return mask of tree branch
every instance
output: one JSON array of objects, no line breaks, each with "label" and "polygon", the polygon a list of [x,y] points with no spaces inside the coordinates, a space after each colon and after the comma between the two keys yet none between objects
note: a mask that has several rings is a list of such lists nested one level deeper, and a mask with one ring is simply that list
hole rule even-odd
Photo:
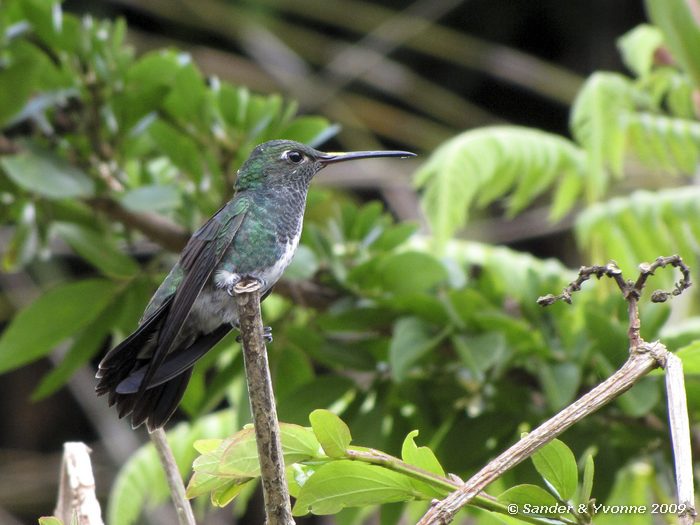
[{"label": "tree branch", "polygon": [[265,505],[266,525],[294,525],[285,473],[285,468],[275,402],[263,334],[263,327],[260,306],[260,282],[252,280],[243,280],[235,286],[234,291],[238,311],[248,391],[256,438]]},{"label": "tree branch", "polygon": [[189,240],[190,234],[182,227],[157,214],[144,212],[139,213],[128,210],[111,198],[100,197],[87,200],[87,202],[92,208],[105,214],[111,219],[116,220],[128,227],[136,229],[161,246],[173,252],[180,252]]},{"label": "tree branch", "polygon": [[196,523],[190,503],[186,496],[184,484],[171,449],[168,443],[166,434],[162,428],[158,428],[148,434],[155,447],[165,472],[167,482],[169,487],[172,500],[174,504],[180,525],[196,525]]},{"label": "tree branch", "polygon": [[[599,279],[604,276],[610,277],[616,282],[629,306],[629,357],[622,367],[605,381],[544,423],[489,463],[457,490],[429,509],[417,525],[445,525],[452,522],[456,513],[478,495],[488,485],[508,470],[521,462],[574,424],[625,392],[641,378],[658,366],[664,367],[676,358],[660,342],[646,343],[639,334],[638,300],[649,276],[659,267],[669,265],[681,269],[682,277],[671,292],[653,292],[652,301],[662,302],[672,296],[678,295],[691,285],[689,270],[680,257],[675,255],[668,257],[660,257],[652,264],[644,263],[639,266],[640,274],[636,281],[624,279],[620,270],[613,262],[603,266],[582,267],[576,280],[571,283],[558,296],[550,295],[538,298],[538,305],[547,306],[559,300],[571,303],[572,294],[581,289],[582,283],[595,276]],[[676,463],[676,474],[679,485],[679,501],[685,510],[680,514],[685,523],[692,523],[695,515],[692,492],[692,472],[685,466],[679,466],[678,461],[690,462],[687,440],[689,433],[688,427],[683,424],[683,417],[687,423],[687,410],[684,393],[680,396],[677,383],[673,388],[673,400],[669,392],[669,405],[683,403],[683,409],[672,411],[671,416],[673,438]],[[679,457],[677,447],[682,448],[683,460]],[[688,476],[690,476],[690,494],[688,490]]]}]

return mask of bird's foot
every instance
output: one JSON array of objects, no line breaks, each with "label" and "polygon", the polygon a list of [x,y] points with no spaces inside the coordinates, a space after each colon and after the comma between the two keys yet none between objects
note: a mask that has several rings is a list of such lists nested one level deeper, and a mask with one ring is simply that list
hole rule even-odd
[{"label": "bird's foot", "polygon": [[[263,329],[263,338],[267,344],[273,342],[272,329],[272,327],[268,326],[264,326]],[[242,342],[242,338],[240,334],[236,337],[236,342],[240,343]],[[236,327],[240,330],[239,326]]]},{"label": "bird's foot", "polygon": [[255,291],[264,288],[264,282],[256,278],[252,278],[243,278],[229,286],[227,286],[227,293],[232,296],[235,294],[247,293]]}]

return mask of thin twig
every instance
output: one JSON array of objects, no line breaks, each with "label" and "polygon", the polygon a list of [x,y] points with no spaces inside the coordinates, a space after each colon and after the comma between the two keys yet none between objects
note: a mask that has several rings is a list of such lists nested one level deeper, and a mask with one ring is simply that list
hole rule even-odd
[{"label": "thin twig", "polygon": [[293,525],[289,492],[286,481],[284,459],[275,402],[263,333],[263,326],[260,308],[260,285],[258,281],[245,280],[236,285],[234,289],[238,311],[248,391],[256,438],[265,506],[266,521],[267,525]]},{"label": "thin twig", "polygon": [[70,524],[75,515],[78,525],[103,525],[100,506],[95,493],[95,482],[89,455],[91,450],[83,443],[79,442],[68,442],[64,444],[64,449],[59,486],[58,500],[54,514],[66,524]]},{"label": "thin twig", "polygon": [[157,451],[159,457],[164,469],[171,496],[173,501],[180,525],[196,525],[196,523],[190,503],[185,494],[185,487],[173,454],[171,449],[168,443],[166,435],[162,428],[158,428],[149,433],[149,435]]}]

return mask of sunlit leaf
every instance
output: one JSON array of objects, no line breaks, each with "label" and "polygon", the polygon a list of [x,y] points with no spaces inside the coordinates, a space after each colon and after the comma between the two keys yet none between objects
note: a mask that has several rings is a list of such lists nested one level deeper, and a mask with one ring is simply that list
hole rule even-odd
[{"label": "sunlit leaf", "polygon": [[562,441],[555,439],[544,446],[531,457],[533,463],[538,472],[547,483],[556,493],[561,500],[567,501],[573,497],[577,488],[578,472],[576,461],[572,452]]},{"label": "sunlit leaf", "polygon": [[348,427],[336,414],[324,409],[316,409],[309,416],[313,431],[326,454],[331,457],[337,458],[344,457],[351,442],[351,435]]},{"label": "sunlit leaf", "polygon": [[303,486],[292,511],[295,516],[301,516],[310,512],[317,515],[334,514],[346,507],[353,507],[409,500],[416,497],[409,477],[381,467],[347,460],[339,460],[321,466]]}]

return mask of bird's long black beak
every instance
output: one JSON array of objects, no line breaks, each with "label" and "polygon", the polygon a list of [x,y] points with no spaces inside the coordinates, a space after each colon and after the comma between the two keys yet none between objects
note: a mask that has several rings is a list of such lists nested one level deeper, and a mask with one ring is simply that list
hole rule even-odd
[{"label": "bird's long black beak", "polygon": [[416,156],[416,154],[411,152],[403,151],[385,150],[387,151],[367,151],[345,152],[332,152],[321,155],[318,160],[324,165],[334,163],[359,159],[383,157],[399,157],[403,158]]}]

